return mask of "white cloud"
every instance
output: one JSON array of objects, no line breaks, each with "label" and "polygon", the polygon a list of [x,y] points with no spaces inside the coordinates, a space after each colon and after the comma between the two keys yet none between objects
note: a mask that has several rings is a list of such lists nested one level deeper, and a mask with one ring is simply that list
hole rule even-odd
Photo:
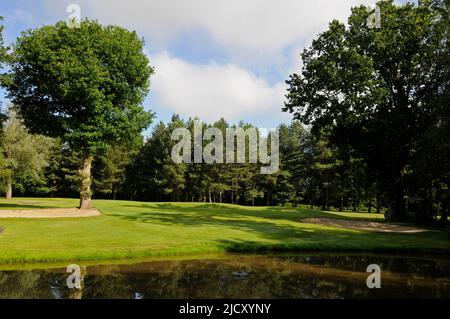
[{"label": "white cloud", "polygon": [[[105,23],[113,23],[127,26],[135,29],[144,35],[152,43],[168,43],[184,31],[200,29],[206,31],[214,41],[234,54],[252,55],[273,52],[298,43],[325,29],[328,23],[335,18],[343,20],[349,15],[351,7],[363,3],[367,4],[374,3],[374,0],[223,0],[80,0],[76,1],[81,7],[82,15],[96,18]],[[48,8],[61,11],[63,7],[74,0],[46,0]]]},{"label": "white cloud", "polygon": [[223,65],[214,63],[199,65],[191,64],[164,53],[151,58],[151,63],[155,66],[156,72],[152,79],[151,90],[156,96],[157,101],[173,112],[186,116],[197,116],[201,119],[211,121],[223,117],[229,120],[238,120],[245,116],[265,116],[275,118],[281,117],[280,110],[284,101],[285,87],[284,83],[278,83],[272,86],[263,79],[257,77],[246,70],[230,64]]},{"label": "white cloud", "polygon": [[[275,122],[285,121],[291,116],[281,112],[286,91],[284,81],[290,73],[299,71],[299,52],[319,33],[326,29],[332,18],[346,21],[352,6],[375,3],[375,0],[176,0],[75,0],[81,6],[81,15],[97,19],[103,23],[117,24],[137,31],[140,36],[144,36],[151,51],[150,61],[156,68],[156,74],[152,77],[151,98],[164,109],[186,116],[195,116],[208,121],[224,117],[229,121],[254,118],[271,119]],[[45,0],[47,11],[65,18],[65,7],[74,0]],[[187,59],[191,49],[198,50],[204,64],[193,64],[181,59]],[[213,52],[219,52],[229,64],[219,64],[205,61],[216,59]],[[165,52],[173,50],[171,46],[182,37],[187,37],[182,41],[183,47],[176,46],[176,58]],[[281,81],[270,85],[267,78],[272,82]]]}]

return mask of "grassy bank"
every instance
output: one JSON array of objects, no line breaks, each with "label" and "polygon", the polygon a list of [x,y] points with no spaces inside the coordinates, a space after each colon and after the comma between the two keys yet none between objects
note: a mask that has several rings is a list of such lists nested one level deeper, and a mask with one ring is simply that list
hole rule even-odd
[{"label": "grassy bank", "polygon": [[[0,236],[0,263],[26,262],[90,260],[213,253],[232,251],[287,250],[349,250],[368,251],[375,250],[398,251],[450,251],[450,241],[444,232],[437,231],[412,234],[389,234],[360,231],[310,224],[298,223],[302,218],[313,217],[324,217],[346,219],[372,219],[382,220],[382,216],[374,214],[342,213],[334,213],[278,207],[246,207],[223,204],[179,203],[146,203],[138,202],[97,200],[93,203],[104,215],[96,217],[53,219],[0,219],[0,228],[4,229]],[[0,199],[0,209],[29,209],[59,207],[74,207],[79,202],[75,199],[35,199],[16,198],[8,201]]]}]

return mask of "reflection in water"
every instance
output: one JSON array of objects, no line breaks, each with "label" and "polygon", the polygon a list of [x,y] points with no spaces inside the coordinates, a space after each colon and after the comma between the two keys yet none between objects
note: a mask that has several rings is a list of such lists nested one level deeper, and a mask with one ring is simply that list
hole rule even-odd
[{"label": "reflection in water", "polygon": [[53,299],[60,299],[62,298],[60,288],[58,282],[58,280],[54,280],[50,287],[52,296],[53,296]]},{"label": "reflection in water", "polygon": [[[82,273],[82,289],[68,289],[66,285],[67,274],[64,268],[39,270],[9,271],[0,271],[0,298],[132,298],[136,299],[149,298],[450,298],[450,260],[442,258],[421,258],[402,256],[354,255],[350,256],[338,255],[270,254],[272,255],[230,255],[222,258],[173,261],[154,261],[131,264],[87,266]],[[366,269],[369,264],[377,264],[381,266],[381,289],[368,289],[366,285]]]}]

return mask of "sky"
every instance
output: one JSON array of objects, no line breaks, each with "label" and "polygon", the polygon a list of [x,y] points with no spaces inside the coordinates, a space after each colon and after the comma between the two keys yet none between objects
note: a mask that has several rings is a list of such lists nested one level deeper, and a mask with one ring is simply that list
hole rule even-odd
[{"label": "sky", "polygon": [[[362,4],[370,6],[375,4],[375,0],[0,0],[0,16],[4,17],[4,38],[6,44],[12,44],[20,33],[27,29],[55,23],[68,17],[67,7],[71,4],[78,4],[82,18],[96,19],[103,24],[116,24],[135,31],[145,39],[145,51],[155,72],[151,79],[150,92],[144,103],[145,109],[156,112],[156,121],[168,121],[175,112],[185,118],[196,116],[205,121],[215,121],[222,117],[232,124],[244,121],[265,128],[273,128],[292,119],[292,115],[281,111],[285,100],[286,88],[285,82],[293,72],[300,72],[301,64],[299,55],[319,33],[326,30],[329,22],[335,19],[345,22],[350,13],[351,7]],[[0,90],[0,102],[7,103],[4,90]]]}]

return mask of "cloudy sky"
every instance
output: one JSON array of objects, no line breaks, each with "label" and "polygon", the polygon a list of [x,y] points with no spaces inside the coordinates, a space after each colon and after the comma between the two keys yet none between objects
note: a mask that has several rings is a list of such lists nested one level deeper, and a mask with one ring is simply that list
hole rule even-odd
[{"label": "cloudy sky", "polygon": [[[335,18],[346,22],[351,7],[360,4],[373,5],[376,0],[1,0],[0,5],[0,15],[4,16],[5,38],[7,44],[12,43],[22,30],[54,23],[59,20],[65,20],[69,14],[66,10],[69,4],[78,4],[81,9],[81,16],[96,19],[105,24],[116,24],[135,30],[145,39],[147,52],[156,72],[152,79],[150,94],[145,102],[145,107],[156,112],[158,120],[167,121],[174,112],[186,117],[195,116],[209,121],[224,117],[230,122],[235,123],[242,120],[267,128],[275,127],[281,122],[288,122],[292,116],[281,112],[286,88],[284,82],[292,72],[298,71],[300,67],[299,53],[319,33],[326,29],[328,22]],[[0,91],[0,100],[4,100],[4,91]]]}]

